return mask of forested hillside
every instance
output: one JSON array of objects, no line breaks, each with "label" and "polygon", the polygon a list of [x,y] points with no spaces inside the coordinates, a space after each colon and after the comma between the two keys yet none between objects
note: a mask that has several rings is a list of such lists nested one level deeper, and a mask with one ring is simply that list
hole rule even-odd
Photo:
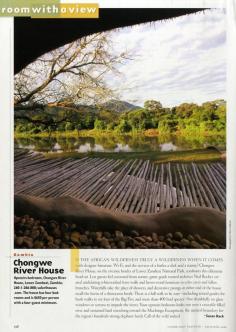
[{"label": "forested hillside", "polygon": [[193,134],[198,133],[205,134],[216,133],[223,134],[225,130],[226,120],[226,102],[222,100],[209,101],[199,105],[192,103],[184,103],[175,107],[169,108],[163,107],[160,102],[153,100],[145,101],[143,108],[124,102],[114,100],[105,104],[94,106],[69,105],[57,106],[49,105],[31,110],[15,110],[15,130],[16,134],[25,133],[29,135],[45,134],[53,132],[61,133],[67,131],[74,131],[75,134],[82,130],[88,130],[105,131],[121,133],[130,133],[141,132],[149,130],[150,134],[167,134],[171,133],[175,134],[180,133]]}]

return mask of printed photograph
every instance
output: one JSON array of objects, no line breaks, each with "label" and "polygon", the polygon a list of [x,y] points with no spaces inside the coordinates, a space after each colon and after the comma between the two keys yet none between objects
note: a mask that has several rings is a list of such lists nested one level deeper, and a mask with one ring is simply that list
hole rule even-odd
[{"label": "printed photograph", "polygon": [[100,9],[100,19],[35,19],[20,17],[14,18],[14,248],[25,249],[226,249],[226,13],[224,9],[127,9]]}]

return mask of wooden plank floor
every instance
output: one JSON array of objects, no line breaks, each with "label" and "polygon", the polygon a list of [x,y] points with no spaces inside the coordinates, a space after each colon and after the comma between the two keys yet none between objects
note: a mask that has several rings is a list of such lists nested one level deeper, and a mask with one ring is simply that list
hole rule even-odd
[{"label": "wooden plank floor", "polygon": [[226,172],[225,165],[219,162],[209,163],[171,163],[155,164],[147,160],[131,160],[127,162],[102,158],[64,159],[47,159],[41,154],[37,154],[15,150],[15,194],[22,194],[40,197],[50,197],[71,196],[100,207],[127,213],[156,213],[165,209],[177,207],[209,207],[224,211],[226,207]]}]

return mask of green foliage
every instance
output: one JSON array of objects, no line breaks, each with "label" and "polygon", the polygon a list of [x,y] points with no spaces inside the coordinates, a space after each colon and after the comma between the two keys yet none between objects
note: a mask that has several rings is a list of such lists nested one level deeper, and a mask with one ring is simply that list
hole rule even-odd
[{"label": "green foliage", "polygon": [[106,125],[104,121],[102,120],[98,120],[100,119],[96,118],[94,124],[94,129],[100,130],[104,130],[106,129]]},{"label": "green foliage", "polygon": [[71,122],[66,122],[65,125],[65,130],[67,131],[74,130],[75,129],[75,125]]},{"label": "green foliage", "polygon": [[170,108],[164,108],[160,102],[153,100],[149,100],[144,103],[144,108],[135,108],[128,111],[121,112],[110,110],[103,106],[96,107],[82,106],[74,107],[69,109],[61,107],[46,107],[46,110],[27,112],[27,117],[33,122],[18,118],[15,121],[15,129],[16,133],[27,133],[32,134],[56,131],[63,132],[86,130],[107,131],[121,133],[135,133],[153,129],[161,135],[170,134],[197,135],[220,134],[225,133],[226,121],[226,104],[224,100],[217,100],[203,103],[201,106],[193,103],[184,103],[178,106]]},{"label": "green foliage", "polygon": [[122,119],[117,127],[116,127],[118,132],[122,133],[126,133],[131,131],[132,128],[128,121],[124,119]]}]

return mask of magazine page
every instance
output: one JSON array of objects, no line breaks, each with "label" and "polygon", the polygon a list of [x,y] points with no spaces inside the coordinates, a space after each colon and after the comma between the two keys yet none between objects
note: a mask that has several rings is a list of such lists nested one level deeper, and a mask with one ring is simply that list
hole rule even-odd
[{"label": "magazine page", "polygon": [[100,1],[92,3],[85,1],[35,0],[18,2],[13,0],[0,3],[0,98],[1,102],[0,123],[1,242],[0,325],[3,331],[102,331],[210,331],[235,332],[235,236],[236,156],[235,152],[236,104],[235,86],[236,80],[236,6],[235,0],[174,0]]}]

